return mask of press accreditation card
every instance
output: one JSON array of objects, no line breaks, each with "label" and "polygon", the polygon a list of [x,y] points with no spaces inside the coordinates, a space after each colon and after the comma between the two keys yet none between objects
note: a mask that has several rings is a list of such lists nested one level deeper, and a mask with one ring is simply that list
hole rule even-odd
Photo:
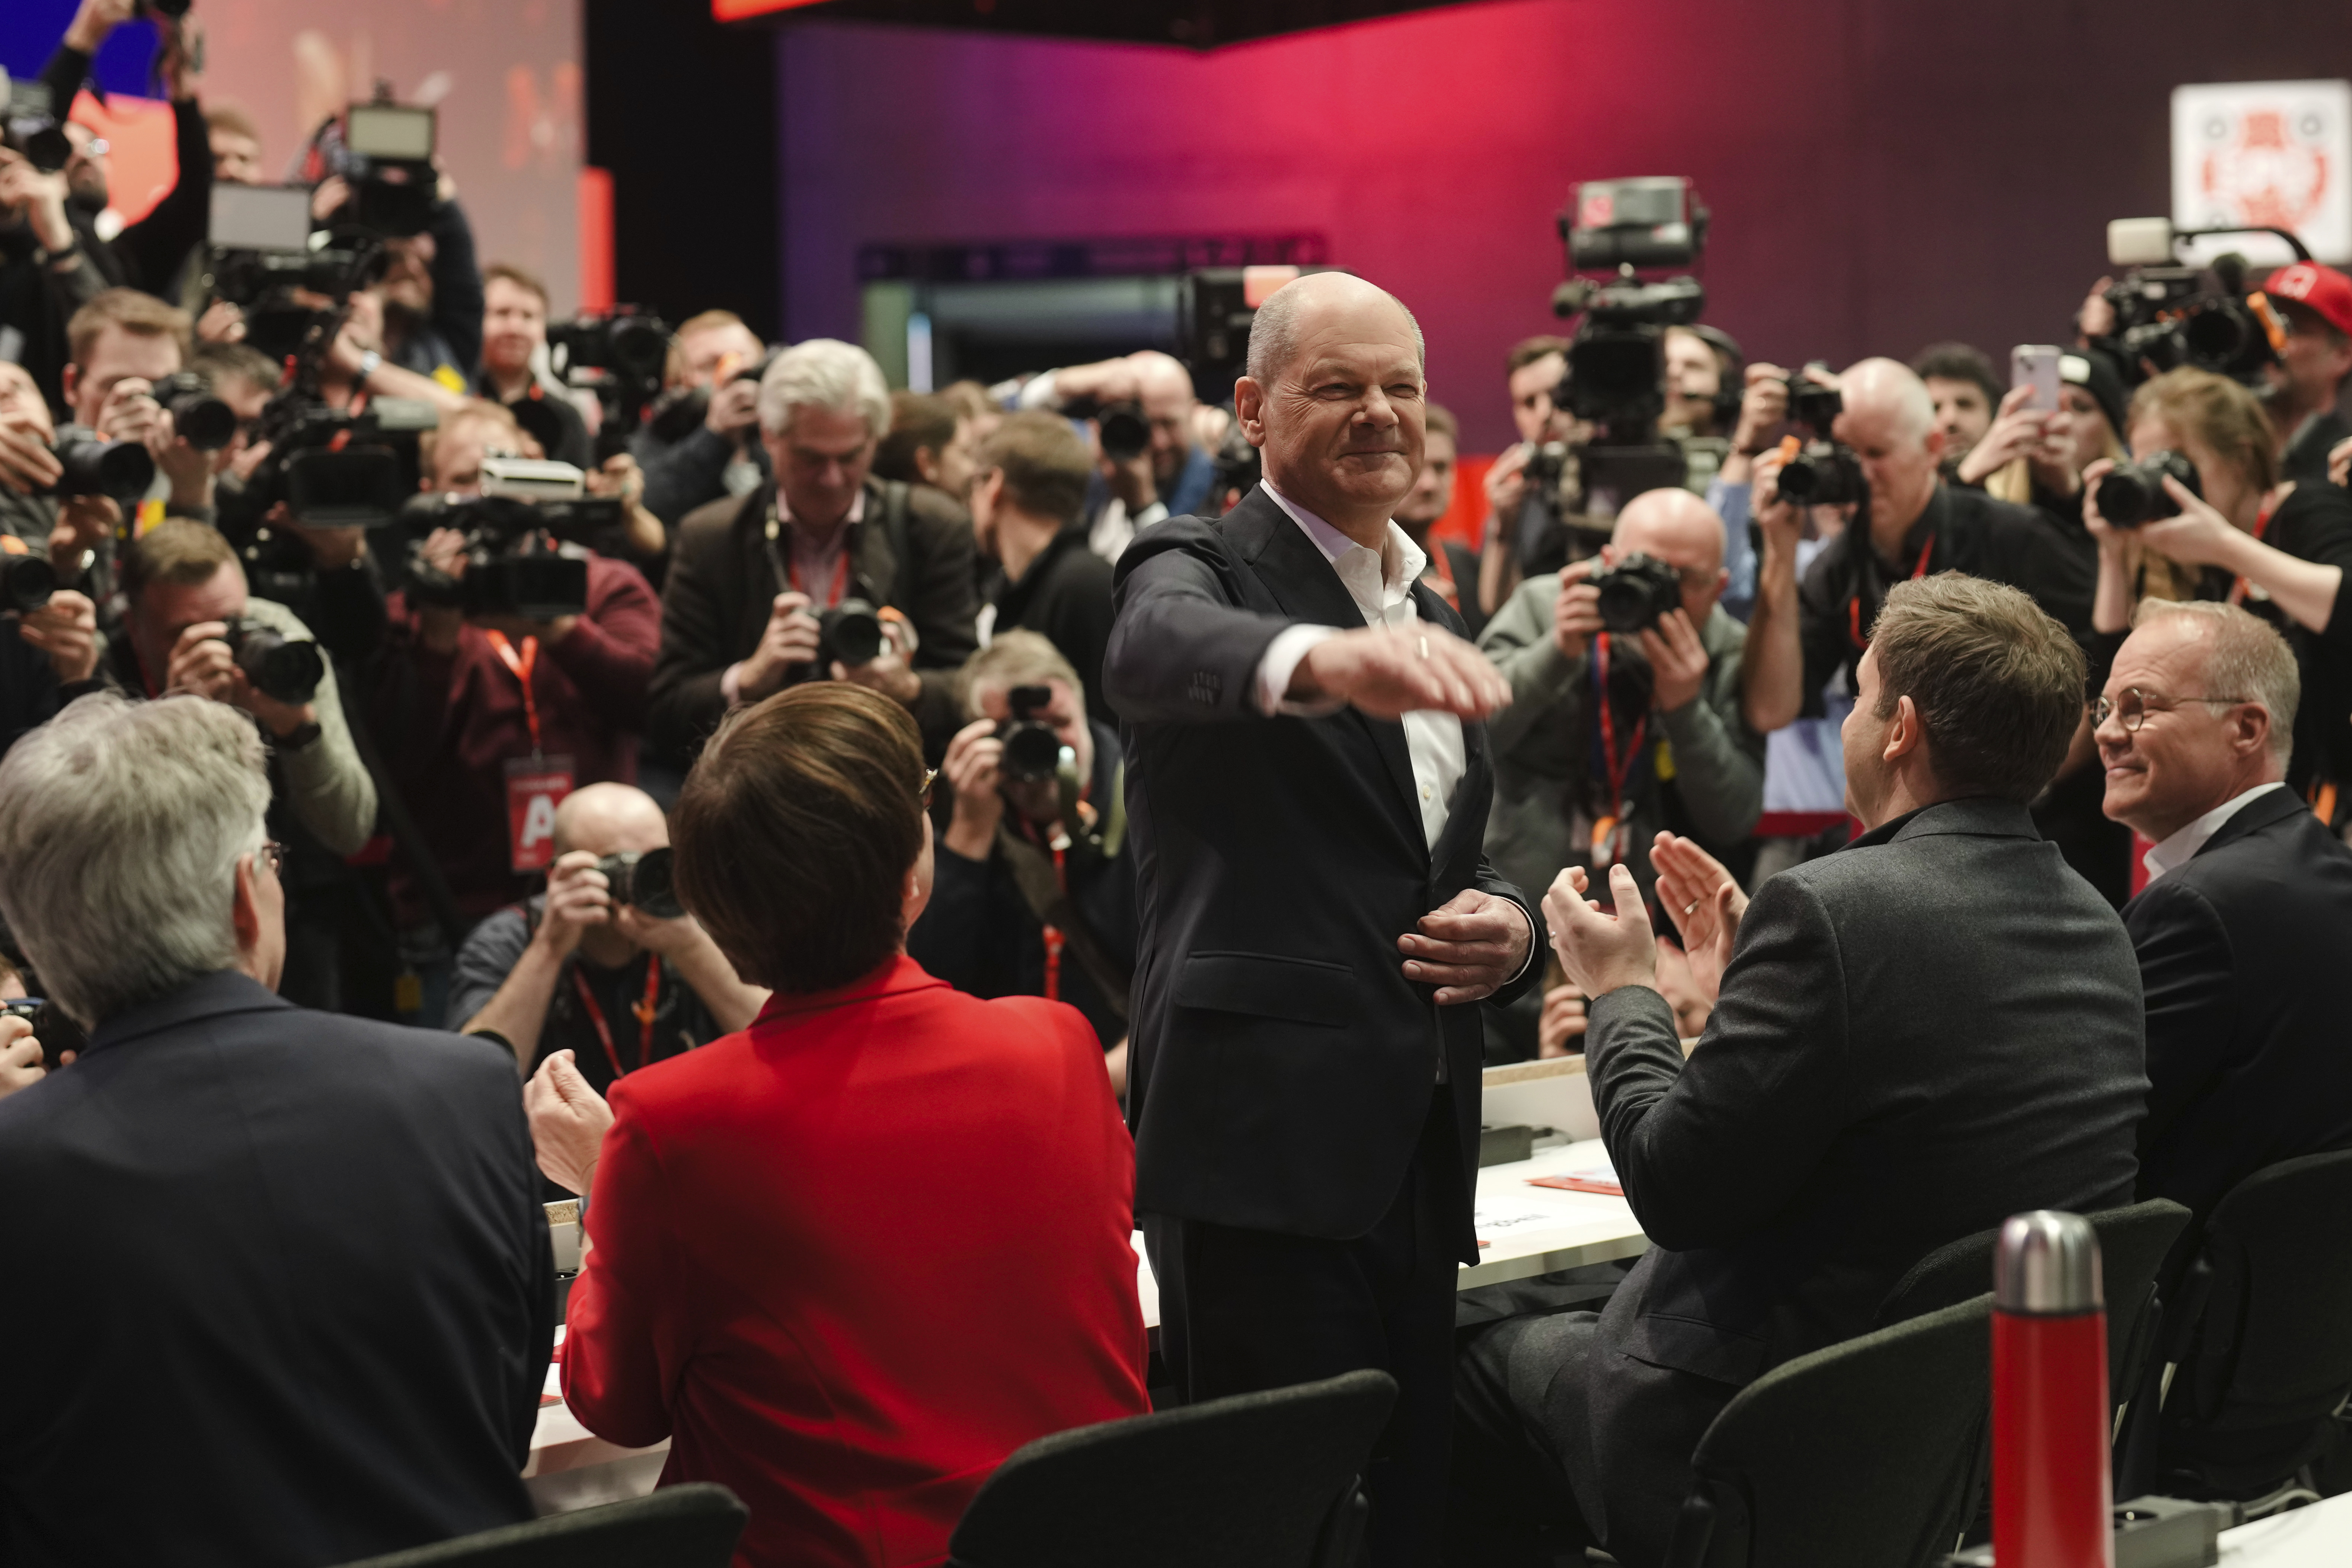
[{"label": "press accreditation card", "polygon": [[555,808],[573,790],[575,774],[570,756],[509,759],[505,767],[511,869],[519,874],[546,870],[553,858]]}]

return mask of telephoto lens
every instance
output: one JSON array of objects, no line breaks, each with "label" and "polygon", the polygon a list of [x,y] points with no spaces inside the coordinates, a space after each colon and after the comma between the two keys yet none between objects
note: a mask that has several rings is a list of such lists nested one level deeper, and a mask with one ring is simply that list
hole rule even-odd
[{"label": "telephoto lens", "polygon": [[75,429],[60,435],[54,450],[64,470],[52,493],[62,499],[100,495],[121,500],[136,500],[152,486],[155,472],[154,460],[144,446],[135,443],[106,440],[85,429]]},{"label": "telephoto lens", "polygon": [[646,851],[623,851],[600,858],[596,868],[607,878],[609,897],[614,904],[633,907],[652,919],[669,920],[679,918],[685,912],[674,888],[674,852],[667,847]]},{"label": "telephoto lens", "polygon": [[1654,627],[1664,615],[1681,605],[1681,581],[1675,568],[1644,553],[1635,552],[1611,568],[1596,573],[1589,580],[1599,592],[1599,615],[1610,631],[1622,635]]},{"label": "telephoto lens", "polygon": [[2095,497],[2097,510],[2110,526],[2130,529],[2179,515],[2180,507],[2160,481],[2168,476],[2201,498],[2199,477],[2193,466],[2177,451],[2159,450],[2140,461],[2119,463],[2099,481]]},{"label": "telephoto lens", "polygon": [[27,555],[0,555],[0,609],[22,614],[38,610],[47,605],[57,586],[56,574],[45,557]]},{"label": "telephoto lens", "polygon": [[995,733],[1003,747],[1000,771],[1006,779],[1020,783],[1033,783],[1053,778],[1058,772],[1064,747],[1059,734],[1040,716],[1054,700],[1050,686],[1020,686],[1006,693],[1012,717],[1000,723]]},{"label": "telephoto lens", "polygon": [[175,433],[193,448],[214,452],[227,447],[235,435],[237,422],[235,413],[226,402],[214,395],[206,380],[195,372],[181,371],[153,384],[152,396],[173,416]]},{"label": "telephoto lens", "polygon": [[1097,416],[1098,439],[1104,455],[1115,461],[1129,461],[1140,456],[1149,448],[1150,437],[1150,426],[1139,405],[1133,403],[1118,403],[1104,406]]},{"label": "telephoto lens", "polygon": [[234,661],[258,690],[276,700],[295,707],[310,702],[324,676],[324,660],[314,641],[290,641],[271,628],[243,618],[229,621],[226,637]]}]

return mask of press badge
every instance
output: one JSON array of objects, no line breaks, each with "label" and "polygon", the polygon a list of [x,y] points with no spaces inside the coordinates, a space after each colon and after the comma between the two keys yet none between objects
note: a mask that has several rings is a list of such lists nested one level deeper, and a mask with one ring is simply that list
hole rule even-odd
[{"label": "press badge", "polygon": [[574,770],[570,756],[514,758],[505,763],[511,869],[518,874],[544,871],[552,861],[556,807],[574,788]]}]

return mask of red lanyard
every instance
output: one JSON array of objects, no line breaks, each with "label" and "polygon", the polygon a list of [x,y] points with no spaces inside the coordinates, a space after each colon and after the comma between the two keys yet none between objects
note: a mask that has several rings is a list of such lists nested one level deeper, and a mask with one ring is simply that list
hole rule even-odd
[{"label": "red lanyard", "polygon": [[[641,1068],[648,1063],[654,1034],[662,963],[656,954],[647,953],[647,980],[643,1000],[630,1009],[642,1026],[636,1065]],[[616,1079],[626,1072],[621,1064],[604,1016],[579,968],[572,968],[573,984],[599,1038]]]},{"label": "red lanyard", "polygon": [[[2273,509],[2272,503],[2266,500],[2260,511],[2251,533],[2255,542],[2263,542]],[[2236,576],[2227,600],[2231,605],[2242,605],[2250,585],[2243,574]]]},{"label": "red lanyard", "polygon": [[1621,757],[1608,684],[1610,634],[1597,633],[1593,642],[1598,708],[1603,752],[1604,771],[1609,788],[1607,813],[1593,826],[1594,857],[1616,858],[1610,843],[1623,822],[1630,819],[1630,804],[1625,795],[1626,784],[1641,752],[1646,728],[1647,712],[1638,719]]},{"label": "red lanyard", "polygon": [[[1066,942],[1066,935],[1056,927],[1049,923],[1043,925],[1045,957],[1044,996],[1051,1000],[1060,1001],[1060,981],[1062,952]],[[1051,851],[1058,887],[1066,900],[1068,892],[1066,863],[1066,841],[1053,845]]]},{"label": "red lanyard", "polygon": [[1458,589],[1443,545],[1433,542],[1433,550],[1423,579],[1451,606],[1459,610]]},{"label": "red lanyard", "polygon": [[[845,536],[840,542],[829,595],[817,604],[819,608],[830,608],[839,604],[845,589],[849,565],[847,542]],[[809,592],[800,584],[796,557],[788,566],[788,584],[795,591]]]},{"label": "red lanyard", "polygon": [[[1853,645],[1857,649],[1867,649],[1870,641],[1863,630],[1860,620],[1860,595],[1858,587],[1855,596],[1849,601],[1849,627]],[[1910,578],[1915,581],[1924,576],[1934,549],[1937,536],[1931,533],[1923,547]]]},{"label": "red lanyard", "polygon": [[533,636],[524,636],[520,656],[502,632],[493,629],[485,633],[497,654],[520,681],[534,759],[541,754],[541,736],[531,683],[531,677],[539,649],[538,639]]}]

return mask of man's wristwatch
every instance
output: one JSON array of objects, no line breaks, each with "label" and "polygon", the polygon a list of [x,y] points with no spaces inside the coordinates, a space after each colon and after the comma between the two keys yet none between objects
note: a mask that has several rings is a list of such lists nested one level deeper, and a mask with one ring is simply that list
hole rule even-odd
[{"label": "man's wristwatch", "polygon": [[370,349],[363,352],[361,356],[358,374],[355,385],[362,390],[365,390],[367,384],[383,363],[383,355],[377,351]]}]

